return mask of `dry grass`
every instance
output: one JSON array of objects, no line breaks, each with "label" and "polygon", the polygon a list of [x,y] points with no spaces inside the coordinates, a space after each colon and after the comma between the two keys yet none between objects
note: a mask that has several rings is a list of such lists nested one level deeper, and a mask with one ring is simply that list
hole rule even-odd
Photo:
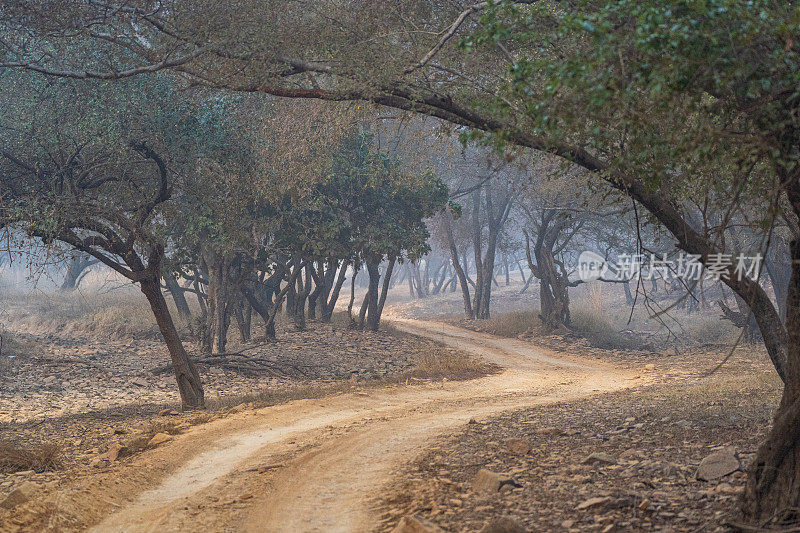
[{"label": "dry grass", "polygon": [[[585,338],[595,347],[608,349],[637,350],[648,349],[646,340],[638,335],[627,332],[616,326],[611,318],[587,309],[573,308],[571,314],[571,334]],[[459,326],[501,337],[516,338],[522,335],[535,335],[546,334],[540,319],[538,310],[527,310],[496,314],[488,319],[473,321],[467,321],[459,320],[455,322]],[[567,333],[566,328],[559,333]]]},{"label": "dry grass", "polygon": [[443,379],[454,380],[465,380],[472,379],[498,371],[497,367],[464,353],[442,348],[433,348],[421,352],[416,361],[415,368],[405,375],[410,378],[437,380]]},{"label": "dry grass", "polygon": [[724,320],[720,320],[719,315],[712,315],[696,313],[687,317],[682,323],[680,334],[683,339],[691,339],[693,343],[700,345],[718,345],[731,346],[738,340],[741,330],[728,321]]},{"label": "dry grass", "polygon": [[585,310],[576,310],[571,313],[571,327],[574,333],[587,339],[591,345],[599,348],[610,349],[633,350],[647,349],[646,341],[637,335],[623,333],[611,320],[603,316]]},{"label": "dry grass", "polygon": [[[149,305],[143,295],[133,286],[113,290],[78,290],[71,292],[14,291],[10,290],[0,295],[0,306],[6,314],[6,320],[30,332],[61,333],[80,335],[89,335],[102,338],[158,338],[158,329]],[[171,299],[166,297],[174,320],[179,321]]]},{"label": "dry grass", "polygon": [[13,357],[30,353],[36,349],[35,343],[28,341],[22,341],[17,338],[10,332],[0,328],[0,376],[7,375],[11,366],[11,361]]},{"label": "dry grass", "polygon": [[488,319],[481,320],[475,323],[480,331],[494,335],[504,337],[517,337],[522,334],[537,330],[541,328],[541,323],[538,310],[526,310],[522,311],[515,311],[501,314],[497,314]]},{"label": "dry grass", "polygon": [[55,470],[61,467],[62,448],[56,444],[43,444],[36,446],[23,447],[4,441],[0,441],[0,472],[9,473],[32,470],[37,472],[41,472]]},{"label": "dry grass", "polygon": [[99,308],[84,315],[81,320],[91,332],[111,337],[137,337],[137,338],[154,336],[157,332],[155,321],[152,312],[147,304],[137,302]]}]

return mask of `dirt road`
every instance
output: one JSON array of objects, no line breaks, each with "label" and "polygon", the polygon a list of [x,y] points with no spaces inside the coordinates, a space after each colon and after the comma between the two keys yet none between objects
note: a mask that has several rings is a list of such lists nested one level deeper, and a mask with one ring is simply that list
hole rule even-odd
[{"label": "dirt road", "polygon": [[188,458],[178,467],[164,473],[158,486],[143,493],[96,526],[94,531],[166,531],[179,530],[212,531],[369,531],[378,523],[373,503],[393,471],[417,455],[426,443],[469,421],[511,409],[578,398],[641,384],[640,377],[603,363],[547,352],[523,342],[463,330],[449,325],[396,318],[392,321],[400,330],[434,339],[476,354],[504,368],[500,373],[469,381],[388,387],[312,400],[303,400],[235,415],[229,419],[197,427],[156,452],[166,454],[175,449]]}]

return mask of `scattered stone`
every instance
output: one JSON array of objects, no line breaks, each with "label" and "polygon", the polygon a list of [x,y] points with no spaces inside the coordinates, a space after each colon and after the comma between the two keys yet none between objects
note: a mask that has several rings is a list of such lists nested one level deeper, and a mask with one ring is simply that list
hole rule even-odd
[{"label": "scattered stone", "polygon": [[159,416],[179,416],[180,412],[170,409],[163,409],[159,414]]},{"label": "scattered stone", "polygon": [[480,531],[480,533],[526,533],[528,530],[521,524],[515,520],[509,517],[501,517],[488,522]]},{"label": "scattered stone", "polygon": [[612,502],[613,498],[605,496],[607,497],[595,497],[584,501],[577,506],[575,510],[584,510],[596,508],[601,507],[607,505]]},{"label": "scattered stone", "polygon": [[155,434],[148,443],[148,446],[154,447],[166,442],[170,441],[174,438],[172,436],[166,433],[161,432]]},{"label": "scattered stone", "polygon": [[613,524],[609,524],[602,529],[601,532],[602,533],[610,533],[614,531],[616,527],[616,525],[612,523]]},{"label": "scattered stone", "polygon": [[110,463],[116,461],[121,453],[127,450],[127,447],[119,442],[113,442],[109,447],[107,451],[94,459],[92,462],[94,466],[99,466],[102,461],[106,461]]},{"label": "scattered stone", "polygon": [[432,523],[417,515],[412,516],[407,516],[403,517],[392,531],[392,533],[442,533],[443,531],[439,527]]},{"label": "scattered stone", "polygon": [[642,511],[643,511],[647,510],[650,506],[651,502],[647,499],[645,499],[639,504],[638,509]]},{"label": "scattered stone", "polygon": [[615,458],[610,455],[603,452],[595,452],[590,455],[581,462],[584,464],[616,464],[617,462]]},{"label": "scattered stone", "polygon": [[561,524],[561,526],[567,529],[571,529],[575,522],[576,521],[569,519],[568,520],[564,520]]},{"label": "scattered stone", "polygon": [[549,427],[551,428],[543,428],[537,431],[537,434],[544,436],[554,436],[562,434],[563,432],[561,429],[557,428]]},{"label": "scattered stone", "polygon": [[631,448],[622,452],[619,456],[619,460],[626,460],[638,458],[642,455],[638,449]]},{"label": "scattered stone", "polygon": [[650,371],[654,371],[655,369],[655,364],[651,364],[653,363],[645,365],[645,370]]},{"label": "scattered stone", "polygon": [[481,468],[473,480],[473,488],[479,492],[496,493],[504,486],[509,485],[512,487],[521,487],[510,475],[494,472],[485,468]]},{"label": "scattered stone", "polygon": [[99,455],[95,457],[91,460],[90,465],[91,467],[98,468],[106,466],[109,464],[109,461],[106,459],[104,453],[103,455]]},{"label": "scattered stone", "polygon": [[505,446],[508,452],[517,455],[524,455],[528,454],[531,450],[531,445],[527,440],[520,438],[513,438],[509,439],[505,442]]},{"label": "scattered stone", "polygon": [[663,475],[667,477],[673,477],[677,475],[678,471],[678,466],[674,464],[670,463],[670,464],[665,465],[662,470]]},{"label": "scattered stone", "polygon": [[139,377],[137,377],[130,379],[130,383],[139,387],[146,387],[149,385],[147,381],[143,378]]},{"label": "scattered stone", "polygon": [[30,481],[26,481],[21,484],[10,493],[0,504],[0,508],[8,509],[12,509],[29,501],[38,488],[38,485]]},{"label": "scattered stone", "polygon": [[709,481],[726,476],[740,469],[741,465],[739,460],[733,448],[726,448],[712,453],[704,458],[699,465],[696,474],[697,479],[703,481]]}]

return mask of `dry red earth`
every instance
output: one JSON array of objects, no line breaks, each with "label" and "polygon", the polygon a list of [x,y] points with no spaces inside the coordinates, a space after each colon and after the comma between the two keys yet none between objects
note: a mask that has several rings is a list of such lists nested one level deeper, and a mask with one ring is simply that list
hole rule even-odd
[{"label": "dry red earth", "polygon": [[[743,344],[719,371],[708,374],[727,353],[718,345],[669,352],[604,350],[572,335],[537,336],[533,331],[511,340],[440,323],[399,321],[378,336],[314,324],[308,332],[281,331],[277,345],[258,346],[244,353],[286,368],[302,368],[306,375],[253,375],[226,368],[202,367],[212,409],[202,414],[178,414],[169,376],[151,372],[165,360],[162,347],[148,334],[106,339],[80,329],[10,321],[16,332],[15,357],[4,361],[0,402],[3,441],[25,446],[56,441],[62,448],[62,466],[54,472],[0,473],[0,502],[17,489],[30,493],[26,501],[0,509],[0,530],[81,530],[100,522],[100,531],[165,530],[392,530],[404,516],[416,515],[447,531],[477,531],[503,515],[530,531],[639,530],[714,531],[735,519],[736,500],[745,478],[741,470],[707,482],[694,478],[700,460],[718,448],[733,447],[744,469],[768,427],[780,386],[762,350]],[[475,479],[482,468],[512,481],[486,492]],[[159,445],[147,443],[155,433],[165,433]],[[121,448],[117,458],[107,452]]]}]

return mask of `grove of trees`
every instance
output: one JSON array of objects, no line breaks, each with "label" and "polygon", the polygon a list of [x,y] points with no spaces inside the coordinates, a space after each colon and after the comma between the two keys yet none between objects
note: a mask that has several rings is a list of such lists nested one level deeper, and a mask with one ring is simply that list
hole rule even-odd
[{"label": "grove of trees", "polygon": [[[592,195],[626,197],[626,216],[659,224],[674,246],[707,262],[718,253],[737,253],[747,245],[769,250],[769,275],[787,296],[774,303],[763,283],[728,270],[722,279],[754,321],[785,390],[770,433],[752,465],[742,507],[745,522],[796,518],[800,502],[800,245],[797,241],[800,211],[800,60],[800,8],[792,2],[712,0],[697,2],[643,0],[358,3],[254,0],[232,4],[205,1],[51,3],[35,1],[6,4],[0,14],[0,57],[3,113],[21,126],[2,130],[3,221],[24,226],[30,235],[66,242],[139,283],[158,317],[164,306],[158,283],[164,267],[209,287],[205,347],[224,348],[224,329],[245,305],[230,294],[251,285],[246,303],[270,315],[284,297],[301,309],[319,286],[315,304],[338,293],[343,265],[366,265],[370,280],[363,321],[372,329],[378,326],[382,296],[378,264],[385,259],[418,258],[425,250],[422,219],[446,207],[446,189],[436,176],[421,174],[392,180],[403,185],[380,192],[369,187],[403,171],[394,161],[370,150],[369,134],[348,128],[321,153],[296,154],[292,159],[316,167],[296,182],[284,183],[248,160],[247,152],[264,152],[252,115],[227,112],[225,108],[251,93],[303,100],[365,102],[446,121],[467,141],[485,142],[512,161],[535,151],[562,159],[573,184],[589,175]],[[456,261],[461,252],[448,244],[468,315],[487,317],[498,240],[512,201],[505,182],[463,194],[461,225],[485,215],[489,234],[472,232],[476,278],[472,295]],[[564,293],[570,281],[551,259],[580,221],[569,214],[574,207],[563,198],[530,216],[533,272],[548,288],[554,304],[544,313],[550,323],[569,323]],[[81,106],[129,110],[141,93],[164,95],[163,117],[133,112],[83,130],[85,120],[69,120],[38,109],[41,101],[82,118],[93,116]],[[219,218],[177,208],[207,186],[232,198],[209,208],[227,211],[236,231],[205,223]],[[186,356],[171,349],[186,405],[203,404],[196,377]],[[383,226],[381,212],[365,224],[356,202],[372,205],[417,207],[411,219]],[[207,142],[182,127],[166,132],[165,124],[218,123]],[[267,174],[277,187],[255,199],[248,195]],[[269,112],[284,129],[297,115],[277,107]],[[299,121],[295,135],[314,135],[322,125]],[[465,230],[444,219],[444,231],[450,242]],[[342,168],[336,154],[364,150]],[[115,88],[87,97],[79,93],[101,85]],[[42,143],[19,142],[21,133],[38,135]],[[174,328],[164,319],[159,324],[168,342]],[[34,93],[36,106],[22,105],[19,96]],[[234,154],[223,145],[232,142],[245,147]],[[170,84],[197,89],[186,96]],[[301,227],[312,231],[297,242]],[[118,101],[100,102],[106,93]]]}]

